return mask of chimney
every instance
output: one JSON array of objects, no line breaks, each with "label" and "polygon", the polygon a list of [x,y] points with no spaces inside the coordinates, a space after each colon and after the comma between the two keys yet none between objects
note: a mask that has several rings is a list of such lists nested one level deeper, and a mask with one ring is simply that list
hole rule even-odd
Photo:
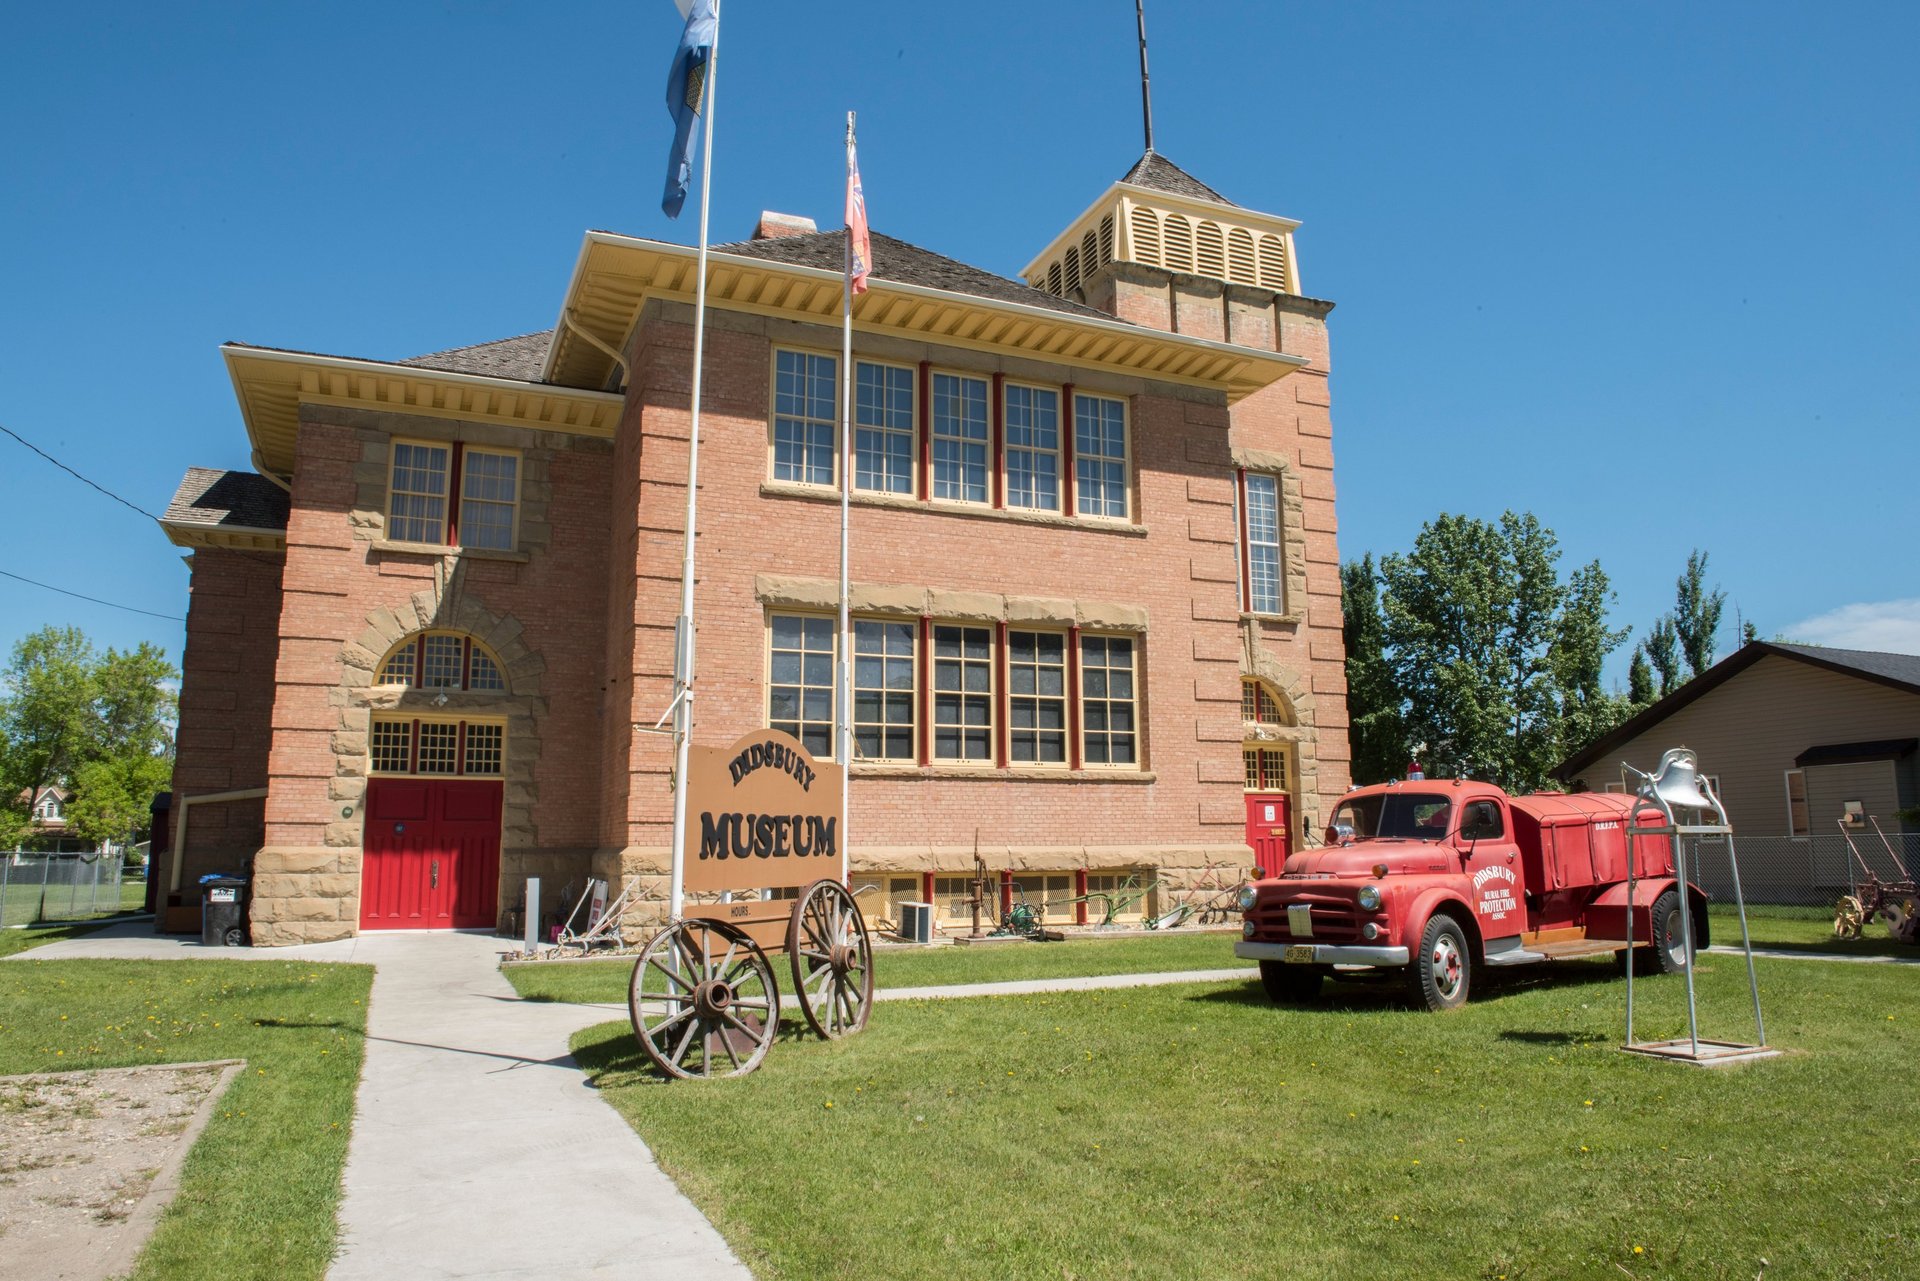
[{"label": "chimney", "polygon": [[762,240],[817,233],[818,229],[812,218],[770,211],[763,211],[755,228],[751,240]]}]

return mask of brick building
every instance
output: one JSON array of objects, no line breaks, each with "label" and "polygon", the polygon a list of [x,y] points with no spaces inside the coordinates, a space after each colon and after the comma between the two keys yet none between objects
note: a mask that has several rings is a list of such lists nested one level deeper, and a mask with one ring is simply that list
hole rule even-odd
[{"label": "brick building", "polygon": [[[1292,222],[1240,208],[1150,151],[1012,281],[876,234],[871,288],[855,302],[852,510],[855,740],[847,846],[870,913],[928,896],[951,918],[977,850],[1056,920],[1075,920],[1084,893],[1157,884],[1132,914],[1232,879],[1318,821],[1349,782],[1325,321],[1330,305],[1301,294]],[[257,470],[189,472],[163,523],[193,566],[166,898],[176,925],[194,916],[198,875],[252,864],[254,940],[271,944],[344,936],[362,928],[491,926],[518,903],[528,874],[551,886],[638,878],[647,896],[635,926],[662,911],[671,809],[669,739],[643,733],[669,705],[685,491],[695,250],[596,231],[587,235],[553,330],[391,363],[231,344],[224,348]],[[837,428],[843,233],[767,214],[751,239],[711,251],[701,467],[699,741],[718,743],[771,724],[830,754],[838,558]]]}]

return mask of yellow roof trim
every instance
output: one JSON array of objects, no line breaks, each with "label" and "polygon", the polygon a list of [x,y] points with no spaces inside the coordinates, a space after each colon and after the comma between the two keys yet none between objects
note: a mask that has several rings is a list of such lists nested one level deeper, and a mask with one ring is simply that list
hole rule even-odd
[{"label": "yellow roof trim", "polygon": [[[874,278],[868,291],[854,300],[854,329],[869,333],[907,333],[946,346],[989,352],[1015,351],[1077,368],[1225,390],[1230,404],[1310,363],[1305,358],[1165,332],[1106,317],[1078,315],[1036,305],[986,298]],[[652,298],[692,302],[698,258],[695,248],[601,232],[587,232],[561,311],[615,350],[624,350],[643,306]],[[707,299],[719,308],[835,326],[841,320],[843,276],[838,271],[710,251]],[[562,323],[557,328],[542,376],[569,385],[602,383],[612,371],[612,361]]]},{"label": "yellow roof trim", "polygon": [[171,542],[178,546],[190,548],[205,547],[276,553],[285,553],[285,530],[239,526],[209,526],[192,523],[162,520],[160,524]]},{"label": "yellow roof trim", "polygon": [[613,437],[624,400],[619,394],[350,358],[273,350],[231,343],[221,346],[250,440],[269,470],[285,474],[292,472],[301,403],[327,404],[608,438]]}]

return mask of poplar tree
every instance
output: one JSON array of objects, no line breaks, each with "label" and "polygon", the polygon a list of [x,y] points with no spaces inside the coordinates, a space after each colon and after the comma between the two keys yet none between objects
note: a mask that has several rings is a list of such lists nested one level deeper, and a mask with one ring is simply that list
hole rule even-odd
[{"label": "poplar tree", "polygon": [[1672,618],[1679,649],[1685,659],[1691,676],[1697,677],[1713,664],[1718,630],[1724,609],[1725,591],[1717,588],[1709,592],[1704,585],[1709,554],[1696,548],[1689,556],[1685,571],[1676,581],[1676,606]]},{"label": "poplar tree", "polygon": [[1662,615],[1649,627],[1644,646],[1644,652],[1658,677],[1657,696],[1664,697],[1672,692],[1680,682],[1681,655],[1674,620],[1670,615]]},{"label": "poplar tree", "polygon": [[1638,707],[1645,707],[1657,699],[1652,668],[1647,658],[1644,646],[1636,646],[1629,669],[1629,700]]}]

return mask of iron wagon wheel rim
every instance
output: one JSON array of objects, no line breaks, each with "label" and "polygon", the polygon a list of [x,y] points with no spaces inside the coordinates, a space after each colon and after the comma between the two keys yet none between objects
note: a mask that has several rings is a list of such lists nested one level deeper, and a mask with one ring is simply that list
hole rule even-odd
[{"label": "iron wagon wheel rim", "polygon": [[862,1030],[869,1018],[873,985],[870,938],[856,900],[837,880],[825,879],[809,885],[795,905],[789,921],[786,946],[802,1013],[811,1027],[824,1039],[839,1039]]},{"label": "iron wagon wheel rim", "polygon": [[643,1051],[660,1072],[674,1079],[706,1079],[746,1075],[758,1068],[778,1029],[779,995],[774,969],[763,950],[743,932],[723,922],[694,918],[673,924],[655,935],[641,952],[630,979],[628,1005],[631,1025]]}]

